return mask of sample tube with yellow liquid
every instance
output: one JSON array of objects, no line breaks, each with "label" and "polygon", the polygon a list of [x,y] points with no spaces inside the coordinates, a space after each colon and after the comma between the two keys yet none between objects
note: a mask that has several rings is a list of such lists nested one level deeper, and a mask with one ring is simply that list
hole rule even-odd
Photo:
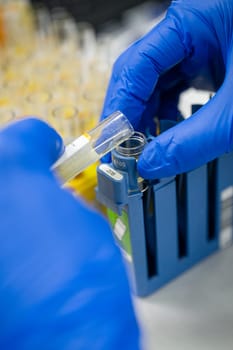
[{"label": "sample tube with yellow liquid", "polygon": [[128,139],[134,132],[133,127],[123,113],[119,111],[116,111],[90,131],[85,133],[66,146],[64,153],[53,166],[52,168],[58,175],[63,183],[65,183],[79,174],[90,165],[94,163],[106,154],[108,153],[120,144]]}]

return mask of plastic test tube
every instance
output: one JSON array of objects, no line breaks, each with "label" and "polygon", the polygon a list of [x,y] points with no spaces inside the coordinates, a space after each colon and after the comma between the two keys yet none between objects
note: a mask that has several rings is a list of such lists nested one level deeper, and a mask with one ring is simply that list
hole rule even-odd
[{"label": "plastic test tube", "polygon": [[94,163],[117,146],[128,139],[134,132],[132,125],[130,123],[124,114],[119,111],[116,111],[100,123],[93,129],[74,140],[71,144],[67,145],[63,154],[53,166],[52,168],[58,175],[64,183],[75,177],[77,175],[90,165]]}]

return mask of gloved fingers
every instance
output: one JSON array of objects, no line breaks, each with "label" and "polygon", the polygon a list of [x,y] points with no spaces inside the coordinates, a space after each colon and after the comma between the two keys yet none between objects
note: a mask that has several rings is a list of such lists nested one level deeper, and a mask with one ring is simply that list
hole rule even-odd
[{"label": "gloved fingers", "polygon": [[233,121],[233,105],[228,93],[233,89],[232,83],[228,80],[221,88],[215,96],[205,105],[188,119],[166,131],[152,141],[146,147],[138,162],[138,169],[139,173],[143,178],[150,179],[160,178],[170,176],[188,171],[198,167],[226,152],[229,152],[233,147],[232,125]]},{"label": "gloved fingers", "polygon": [[57,159],[61,154],[63,150],[63,143],[62,139],[52,127],[40,120],[32,117],[33,118],[27,118],[10,124],[0,131],[0,163],[3,167],[3,169],[14,164],[25,166],[29,168],[49,168]]},{"label": "gloved fingers", "polygon": [[115,110],[121,110],[127,116],[134,127],[137,128],[138,124],[147,104],[155,89],[159,76],[184,59],[190,52],[191,48],[189,43],[184,36],[179,26],[179,23],[174,16],[167,16],[164,20],[145,36],[134,44],[124,53],[119,57],[114,66],[107,93],[102,114],[102,119],[104,118]]}]

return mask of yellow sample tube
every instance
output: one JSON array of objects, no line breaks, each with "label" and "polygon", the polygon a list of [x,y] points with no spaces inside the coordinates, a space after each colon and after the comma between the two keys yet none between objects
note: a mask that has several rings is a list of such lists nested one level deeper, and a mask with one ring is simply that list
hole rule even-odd
[{"label": "yellow sample tube", "polygon": [[106,154],[130,137],[134,131],[132,126],[126,117],[122,112],[118,111],[112,114],[100,123],[93,129],[77,138],[70,144],[66,146],[64,153],[53,166],[52,168],[58,175],[64,183],[75,177],[90,165],[94,163]]}]

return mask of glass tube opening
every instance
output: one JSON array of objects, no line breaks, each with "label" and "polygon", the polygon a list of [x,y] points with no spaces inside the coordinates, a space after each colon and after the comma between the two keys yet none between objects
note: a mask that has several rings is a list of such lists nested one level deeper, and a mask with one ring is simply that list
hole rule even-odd
[{"label": "glass tube opening", "polygon": [[145,137],[144,134],[143,134],[139,132],[134,132],[134,134],[127,140],[122,143],[118,146],[117,146],[116,150],[120,155],[128,157],[133,157],[138,158],[142,152],[147,142]]}]

